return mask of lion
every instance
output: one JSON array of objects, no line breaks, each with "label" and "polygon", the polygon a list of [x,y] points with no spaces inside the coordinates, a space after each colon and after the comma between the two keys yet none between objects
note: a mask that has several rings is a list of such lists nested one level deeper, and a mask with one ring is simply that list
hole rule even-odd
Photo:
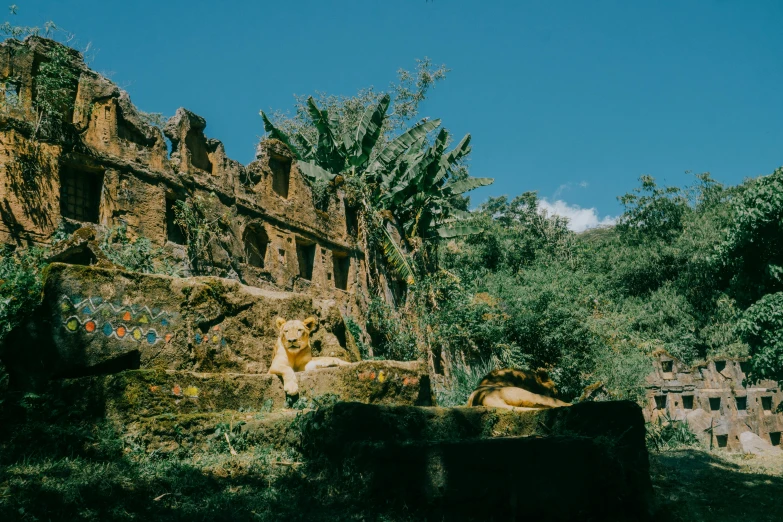
[{"label": "lion", "polygon": [[554,384],[549,378],[546,372],[541,370],[532,372],[507,368],[492,371],[482,379],[468,399],[468,406],[483,406],[510,409],[516,411],[527,411],[569,406],[571,405],[556,398],[557,392]]},{"label": "lion", "polygon": [[285,319],[278,317],[275,322],[279,332],[274,357],[268,373],[281,376],[283,380],[285,393],[289,395],[298,395],[298,385],[295,372],[307,371],[319,368],[352,364],[335,357],[313,357],[310,342],[310,333],[315,330],[318,321],[313,317],[309,317],[303,321],[295,320],[286,321]]}]

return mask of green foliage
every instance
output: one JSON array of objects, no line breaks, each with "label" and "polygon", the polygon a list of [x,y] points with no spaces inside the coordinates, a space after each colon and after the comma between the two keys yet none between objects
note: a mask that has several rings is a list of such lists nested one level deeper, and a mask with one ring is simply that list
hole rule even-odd
[{"label": "green foliage", "polygon": [[297,167],[310,183],[317,208],[325,198],[324,191],[344,181],[350,203],[361,210],[367,249],[378,254],[370,256],[370,261],[385,260],[387,266],[375,266],[369,271],[377,276],[373,282],[382,287],[382,274],[388,270],[409,285],[415,284],[417,271],[431,272],[438,266],[434,251],[440,239],[479,233],[481,229],[475,224],[465,224],[467,202],[464,193],[492,182],[489,178],[470,178],[463,161],[470,151],[470,135],[466,135],[451,151],[445,151],[450,141],[449,133],[444,128],[434,137],[429,134],[440,126],[440,120],[423,120],[404,131],[404,123],[414,117],[429,88],[446,75],[446,68],[433,69],[431,61],[420,61],[416,74],[400,70],[400,83],[392,88],[392,93],[376,93],[371,89],[362,91],[354,98],[342,98],[319,95],[319,101],[312,97],[298,99],[297,114],[293,119],[279,114],[270,119],[262,110],[261,115],[268,136],[286,143],[297,159]]},{"label": "green foliage", "polygon": [[767,293],[783,292],[783,168],[779,168],[772,174],[748,182],[745,189],[737,197],[732,209],[731,222],[726,239],[719,246],[718,257],[723,269],[722,276],[728,282],[731,294],[743,305],[751,304]]},{"label": "green foliage", "polygon": [[659,451],[671,450],[686,447],[698,446],[698,440],[686,422],[680,421],[675,421],[668,416],[663,416],[653,423],[646,423],[646,435],[647,447]]},{"label": "green foliage", "polygon": [[642,400],[654,350],[664,349],[688,363],[710,356],[743,356],[749,352],[763,354],[755,360],[767,370],[752,375],[780,378],[775,368],[783,367],[777,340],[779,328],[772,301],[743,314],[740,287],[723,273],[734,264],[721,258],[737,204],[752,207],[751,190],[772,181],[750,181],[746,186],[726,188],[700,173],[691,187],[660,189],[649,176],[641,178],[641,187],[622,199],[627,208],[617,227],[573,234],[564,219],[541,212],[535,192],[513,198],[492,198],[471,214],[469,222],[477,222],[484,232],[444,243],[439,247],[440,265],[447,271],[419,280],[410,299],[415,305],[402,310],[420,334],[418,341],[445,364],[459,360],[469,367],[489,359],[505,366],[547,370],[566,399],[577,398],[587,385],[600,385],[604,398]]},{"label": "green foliage", "polygon": [[100,248],[109,260],[131,271],[145,273],[153,273],[177,276],[181,274],[180,264],[159,247],[154,247],[148,238],[140,237],[132,241],[127,234],[127,228],[124,224],[104,231],[100,244]]},{"label": "green foliage", "polygon": [[34,312],[40,304],[42,288],[42,279],[41,272],[45,264],[43,250],[36,248],[14,251],[9,245],[2,245],[0,249],[0,345],[11,331]]},{"label": "green foliage", "polygon": [[363,337],[360,325],[356,321],[353,317],[347,316],[344,319],[348,335],[350,335],[355,343],[359,351],[362,360],[370,359],[372,353],[371,348],[363,341]]},{"label": "green foliage", "polygon": [[765,295],[744,312],[737,326],[738,333],[749,346],[751,358],[751,369],[748,376],[751,381],[762,379],[772,379],[783,382],[783,291]]},{"label": "green foliage", "polygon": [[660,239],[665,241],[674,239],[682,231],[684,216],[691,210],[688,200],[679,188],[675,187],[659,188],[651,176],[645,175],[640,178],[641,186],[630,193],[618,198],[625,207],[625,211],[617,225],[617,229],[622,233],[638,241],[642,240]]},{"label": "green foliage", "polygon": [[455,359],[449,364],[448,373],[445,383],[440,385],[436,383],[434,387],[438,406],[447,407],[462,406],[466,404],[470,395],[475,389],[482,378],[497,368],[497,364],[491,361],[487,361],[479,360],[471,365],[466,364],[465,359]]},{"label": "green foliage", "polygon": [[234,454],[235,452],[246,451],[250,446],[247,439],[246,432],[243,432],[242,426],[246,424],[243,420],[235,423],[218,423],[212,436],[212,448],[215,453],[229,453]]},{"label": "green foliage", "polygon": [[188,260],[191,273],[195,275],[204,275],[211,274],[214,270],[214,250],[222,248],[221,236],[230,229],[231,219],[231,213],[228,209],[222,213],[217,212],[217,196],[211,193],[209,197],[197,195],[188,201],[178,200],[174,209],[175,217],[175,224],[181,227],[185,235]]},{"label": "green foliage", "polygon": [[420,358],[424,355],[420,347],[419,338],[414,329],[417,324],[416,319],[403,311],[394,309],[379,297],[374,297],[370,302],[367,313],[367,329],[373,341],[374,353],[376,359],[404,360],[414,360]]},{"label": "green foliage", "polygon": [[54,45],[47,55],[47,59],[41,63],[35,79],[35,91],[34,104],[37,115],[34,136],[38,135],[39,131],[43,131],[46,137],[53,137],[67,120],[74,108],[74,104],[78,77],[72,68],[72,59],[69,55],[72,51],[63,45]]}]

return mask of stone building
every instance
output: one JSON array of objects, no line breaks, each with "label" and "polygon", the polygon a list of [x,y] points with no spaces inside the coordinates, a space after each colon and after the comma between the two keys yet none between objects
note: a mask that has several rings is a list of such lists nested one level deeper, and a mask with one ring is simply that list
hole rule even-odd
[{"label": "stone building", "polygon": [[715,448],[741,449],[741,435],[745,432],[751,432],[773,446],[780,446],[783,427],[783,393],[775,381],[764,380],[757,383],[745,383],[746,361],[741,359],[716,359],[691,367],[662,350],[657,352],[654,362],[654,370],[647,378],[646,404],[643,409],[645,420],[654,422],[665,416],[674,420],[685,420],[701,441]]},{"label": "stone building", "polygon": [[[87,67],[79,53],[43,38],[29,37],[23,42],[10,39],[0,45],[0,176],[0,242],[20,245],[49,243],[57,227],[114,227],[124,225],[130,237],[144,237],[178,258],[186,259],[185,237],[174,221],[177,202],[201,199],[214,217],[221,219],[223,235],[208,248],[219,274],[229,274],[252,286],[300,292],[316,289],[321,297],[332,298],[349,310],[366,291],[367,279],[364,252],[358,243],[356,212],[347,206],[342,189],[332,186],[327,200],[315,204],[310,186],[300,173],[292,154],[280,141],[266,140],[258,148],[255,161],[245,166],[227,156],[221,141],[205,137],[206,120],[182,108],[161,129],[148,123],[123,90]],[[53,49],[64,49],[75,78],[70,88],[66,120],[58,132],[41,132],[36,102],[36,79],[42,64],[51,58]]]}]

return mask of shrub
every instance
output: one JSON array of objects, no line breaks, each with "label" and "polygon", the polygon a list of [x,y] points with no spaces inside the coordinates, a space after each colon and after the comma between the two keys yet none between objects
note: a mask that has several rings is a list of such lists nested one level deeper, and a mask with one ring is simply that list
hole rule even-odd
[{"label": "shrub", "polygon": [[4,341],[5,337],[28,316],[33,313],[40,303],[42,288],[42,280],[41,271],[45,265],[44,258],[44,250],[36,248],[15,251],[8,245],[2,245],[0,249],[0,345]]}]

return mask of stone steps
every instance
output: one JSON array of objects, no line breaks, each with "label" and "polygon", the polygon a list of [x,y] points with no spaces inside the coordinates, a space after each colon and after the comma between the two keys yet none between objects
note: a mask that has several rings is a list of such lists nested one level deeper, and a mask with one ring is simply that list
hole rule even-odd
[{"label": "stone steps", "polygon": [[[205,373],[166,370],[131,370],[109,375],[84,377],[54,381],[51,385],[50,395],[55,396],[68,405],[71,413],[122,419],[159,416],[163,414],[184,415],[233,411],[277,411],[286,408],[286,398],[280,377],[264,374]],[[332,401],[353,401],[372,404],[432,405],[432,397],[428,377],[424,365],[418,362],[364,361],[347,366],[319,369],[297,374],[300,391],[298,398],[301,405],[308,406],[314,400],[325,397]]]}]

